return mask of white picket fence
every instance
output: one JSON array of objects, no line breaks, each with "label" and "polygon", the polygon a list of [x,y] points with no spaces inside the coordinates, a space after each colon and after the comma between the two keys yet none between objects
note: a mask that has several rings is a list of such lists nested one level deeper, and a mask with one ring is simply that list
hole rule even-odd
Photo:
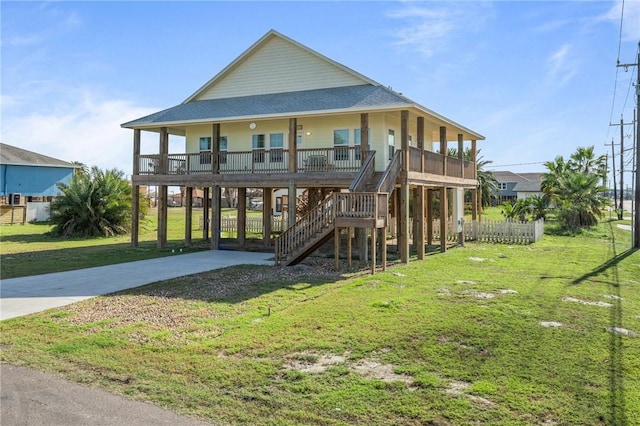
[{"label": "white picket fence", "polygon": [[[544,219],[539,220],[528,222],[524,222],[508,220],[504,221],[493,221],[483,220],[482,222],[474,221],[463,223],[464,240],[471,241],[510,244],[528,244],[536,242],[542,237],[544,228]],[[455,241],[459,237],[455,227],[450,221],[448,224],[447,240]],[[440,227],[439,220],[435,220],[433,224],[433,238],[440,241]]]}]

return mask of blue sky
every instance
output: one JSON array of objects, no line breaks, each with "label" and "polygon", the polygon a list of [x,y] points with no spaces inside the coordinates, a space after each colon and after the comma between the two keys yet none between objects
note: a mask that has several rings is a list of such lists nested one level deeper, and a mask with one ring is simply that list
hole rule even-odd
[{"label": "blue sky", "polygon": [[[594,145],[599,155],[611,151],[604,143],[619,142],[619,127],[609,127],[610,121],[619,122],[621,113],[630,123],[635,105],[633,86],[637,70],[617,68],[618,50],[621,63],[635,63],[640,35],[640,0],[625,0],[621,31],[621,1],[544,1],[306,2],[125,2],[1,2],[1,142],[66,160],[131,172],[132,131],[119,128],[121,123],[179,104],[272,28],[335,60],[486,136],[479,146],[482,155],[500,169],[519,171],[545,171],[541,163],[560,155],[567,157],[579,146]],[[142,151],[157,152],[157,135],[144,135]],[[184,147],[172,140],[171,151],[182,152]],[[630,125],[624,134],[633,133]],[[624,142],[631,147],[630,136]]]}]

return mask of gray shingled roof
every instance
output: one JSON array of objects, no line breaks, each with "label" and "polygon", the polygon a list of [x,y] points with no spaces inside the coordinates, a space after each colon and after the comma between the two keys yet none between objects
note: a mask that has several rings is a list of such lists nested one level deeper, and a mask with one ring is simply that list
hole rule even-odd
[{"label": "gray shingled roof", "polygon": [[63,167],[72,168],[80,167],[68,162],[57,159],[13,146],[2,143],[0,143],[0,164],[16,165],[35,166]]},{"label": "gray shingled roof", "polygon": [[124,124],[123,127],[130,127],[187,121],[212,120],[222,120],[233,117],[258,117],[264,115],[273,115],[307,111],[339,110],[354,108],[369,108],[379,106],[404,106],[414,104],[410,100],[384,87],[369,85],[352,86],[249,96],[220,99],[196,101],[181,104],[176,106]]}]

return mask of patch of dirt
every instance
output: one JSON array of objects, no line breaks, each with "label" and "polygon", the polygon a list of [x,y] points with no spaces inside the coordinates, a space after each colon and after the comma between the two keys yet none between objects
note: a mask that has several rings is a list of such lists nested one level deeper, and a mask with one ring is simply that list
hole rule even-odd
[{"label": "patch of dirt", "polygon": [[318,355],[311,352],[306,352],[299,354],[294,354],[284,365],[285,369],[298,371],[308,373],[322,373],[332,366],[339,365],[346,365],[350,370],[366,378],[373,379],[377,379],[386,382],[403,382],[409,385],[413,384],[413,377],[394,373],[395,366],[391,364],[384,364],[374,359],[369,358],[351,361],[347,360],[350,354],[348,352],[343,355],[328,354]]},{"label": "patch of dirt", "polygon": [[518,291],[510,289],[501,289],[500,292],[502,294],[517,294],[518,292]]},{"label": "patch of dirt", "polygon": [[598,301],[599,302],[586,301],[579,299],[571,297],[564,297],[561,301],[579,303],[585,305],[592,306],[607,307],[611,307],[614,305],[606,302],[602,302]]},{"label": "patch of dirt", "polygon": [[637,333],[624,328],[616,327],[609,327],[605,330],[612,333],[619,334],[631,337],[639,337],[640,335]]},{"label": "patch of dirt", "polygon": [[456,284],[465,285],[475,285],[476,283],[475,281],[467,280],[460,280],[456,281]]},{"label": "patch of dirt", "polygon": [[465,391],[472,385],[468,382],[454,381],[450,383],[449,382],[449,386],[445,391],[446,394],[457,396],[463,396],[468,398],[473,402],[488,406],[492,406],[495,404],[493,402],[485,398],[470,394]]},{"label": "patch of dirt", "polygon": [[469,260],[476,262],[483,262],[487,260],[486,258],[474,257],[469,257]]},{"label": "patch of dirt", "polygon": [[[58,312],[64,312],[69,315],[59,317],[53,316],[51,320],[77,326],[97,323],[95,328],[102,327],[112,328],[129,325],[144,324],[146,329],[152,331],[168,331],[174,334],[188,329],[194,319],[202,320],[227,317],[238,312],[220,312],[206,306],[196,306],[198,302],[226,299],[238,302],[258,295],[263,291],[261,284],[276,281],[292,283],[311,278],[315,280],[331,280],[339,277],[340,273],[333,271],[333,259],[308,258],[305,263],[294,267],[260,266],[239,266],[192,275],[172,280],[176,285],[166,286],[161,283],[144,286],[109,295],[104,297],[94,298],[60,308]],[[145,341],[145,336],[133,334],[131,338],[137,341]],[[211,329],[208,333],[218,334],[222,331]],[[242,309],[242,303],[236,303],[237,309]],[[89,334],[96,329],[89,329]]]},{"label": "patch of dirt", "polygon": [[492,293],[478,292],[476,294],[475,292],[475,297],[481,299],[491,299],[495,297],[495,294]]},{"label": "patch of dirt", "polygon": [[560,327],[564,324],[558,322],[552,321],[540,321],[540,323],[539,324],[544,327],[550,327],[554,328],[556,327]]},{"label": "patch of dirt", "polygon": [[616,295],[608,294],[606,294],[604,295],[601,296],[607,299],[618,300],[625,300],[621,297]]}]

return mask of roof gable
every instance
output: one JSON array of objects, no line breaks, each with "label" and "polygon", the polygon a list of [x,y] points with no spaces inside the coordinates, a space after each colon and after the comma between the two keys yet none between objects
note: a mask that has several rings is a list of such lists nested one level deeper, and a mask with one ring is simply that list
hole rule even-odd
[{"label": "roof gable", "polygon": [[35,166],[63,167],[70,168],[77,168],[80,167],[72,163],[57,159],[30,151],[2,143],[0,143],[0,164],[14,165]]},{"label": "roof gable", "polygon": [[362,85],[366,84],[379,86],[379,84],[356,72],[290,39],[275,31],[271,30],[257,42],[186,100],[184,103],[201,100],[221,99],[253,95],[269,94]]}]

